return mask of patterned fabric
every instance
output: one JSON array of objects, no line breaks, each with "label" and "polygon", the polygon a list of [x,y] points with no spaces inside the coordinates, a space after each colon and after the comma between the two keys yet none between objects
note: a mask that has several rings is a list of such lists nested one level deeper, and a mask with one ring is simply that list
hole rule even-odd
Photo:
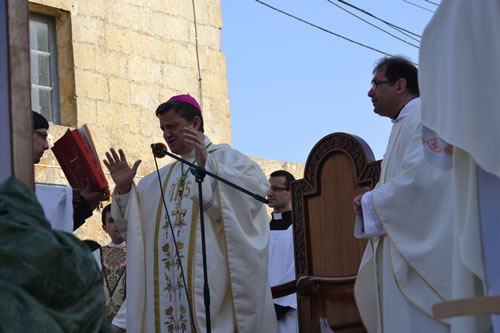
[{"label": "patterned fabric", "polygon": [[116,315],[126,297],[126,248],[120,248],[105,246],[100,249],[101,256],[102,270],[105,286],[104,285],[107,311],[107,319],[111,322]]},{"label": "patterned fabric", "polygon": [[[180,177],[171,177],[164,182],[167,186],[169,195],[165,198],[169,207],[175,207],[170,212],[170,217],[173,225],[171,226],[168,218],[164,215],[158,235],[158,258],[164,268],[162,278],[158,279],[159,285],[159,289],[164,291],[158,304],[165,304],[163,314],[162,324],[168,328],[168,332],[186,332],[190,325],[189,314],[189,304],[186,297],[182,274],[182,270],[187,273],[189,264],[189,247],[192,246],[191,235],[192,226],[197,224],[193,219],[193,212],[197,216],[197,206],[193,207],[193,202],[188,198],[194,185],[192,179],[186,181],[186,176],[189,171],[189,168],[184,169],[181,163],[175,173]],[[176,254],[176,245],[179,252],[179,258]]]}]

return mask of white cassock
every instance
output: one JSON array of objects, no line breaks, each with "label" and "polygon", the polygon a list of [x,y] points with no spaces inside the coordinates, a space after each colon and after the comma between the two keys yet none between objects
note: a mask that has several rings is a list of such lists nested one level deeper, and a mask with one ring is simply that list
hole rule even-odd
[{"label": "white cassock", "polygon": [[449,195],[445,186],[449,181],[449,173],[442,171],[425,162],[421,140],[420,101],[416,98],[407,103],[394,122],[387,149],[382,162],[380,179],[375,189],[365,194],[362,198],[363,218],[357,217],[355,227],[355,237],[369,239],[359,270],[355,286],[355,297],[363,322],[369,332],[387,333],[396,332],[414,333],[429,332],[449,332],[449,324],[432,318],[432,304],[448,299],[449,293],[451,242],[451,219],[446,209]]},{"label": "white cassock", "polygon": [[[421,84],[422,105],[423,139],[429,161],[443,169],[450,169],[454,176],[450,192],[453,196],[453,205],[449,207],[455,214],[454,234],[453,269],[451,299],[458,299],[486,295],[500,295],[500,266],[498,262],[500,225],[499,221],[500,211],[500,155],[498,151],[500,143],[500,101],[499,97],[500,77],[500,2],[496,0],[470,1],[465,0],[443,0],[424,32],[421,44],[419,80]],[[484,332],[490,325],[489,316],[462,316],[450,319],[453,332]],[[500,332],[500,316],[492,316],[495,332]]]},{"label": "white cassock", "polygon": [[[203,272],[197,183],[187,167],[177,162],[161,168],[160,173],[165,199],[181,259],[180,265],[175,253],[175,246],[160,194],[160,188],[157,172],[152,173],[145,177],[126,195],[113,194],[112,215],[127,239],[127,332],[191,332],[193,323],[190,319],[189,306],[182,280],[181,265],[183,269],[197,332],[206,332],[205,311],[203,292]],[[203,185],[203,203],[206,239],[211,321],[212,332],[278,332],[267,274],[269,230],[265,205],[248,196],[206,175]],[[226,145],[211,145],[210,140],[205,136],[208,153],[205,169],[255,193],[265,196],[270,184],[258,165],[242,154]],[[193,152],[182,156],[187,161],[194,161]]]},{"label": "white cassock", "polygon": [[[295,273],[294,256],[293,229],[291,225],[287,230],[271,230],[269,248],[269,265],[268,269],[269,275],[269,282],[271,286],[275,286],[292,281],[296,279]],[[294,309],[289,311],[278,321],[279,328],[281,333],[285,333],[298,332],[297,299],[296,292],[286,296],[274,299],[274,303],[286,307],[290,307]],[[276,219],[279,213],[273,213]]]}]

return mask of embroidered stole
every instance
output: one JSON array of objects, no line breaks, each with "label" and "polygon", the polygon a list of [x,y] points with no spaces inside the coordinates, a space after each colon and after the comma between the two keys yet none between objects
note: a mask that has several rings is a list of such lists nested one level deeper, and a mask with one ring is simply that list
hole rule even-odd
[{"label": "embroidered stole", "polygon": [[[185,173],[180,163],[176,162],[170,168],[163,184],[163,191],[165,195],[165,201],[170,217],[166,214],[162,199],[159,199],[155,231],[154,266],[155,327],[157,332],[188,332],[192,330],[192,325],[189,312],[189,306],[182,276],[181,265],[184,272],[184,277],[191,303],[192,303],[192,292],[191,288],[192,278],[192,262],[196,244],[196,233],[198,217],[198,205],[188,198],[190,194],[196,184],[192,184],[192,176],[186,181]],[[176,252],[176,244],[179,254],[178,258]]]},{"label": "embroidered stole", "polygon": [[104,278],[105,288],[105,295],[107,310],[107,317],[110,322],[113,320],[126,297],[126,247],[118,248],[105,246],[100,249],[102,267],[102,271]]}]

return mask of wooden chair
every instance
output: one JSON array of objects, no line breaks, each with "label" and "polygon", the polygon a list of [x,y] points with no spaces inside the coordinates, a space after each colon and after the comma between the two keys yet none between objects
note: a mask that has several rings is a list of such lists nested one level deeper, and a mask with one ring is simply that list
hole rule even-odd
[{"label": "wooden chair", "polygon": [[299,326],[301,332],[324,332],[331,328],[337,333],[366,332],[361,320],[354,298],[353,287],[357,272],[366,244],[366,240],[356,240],[353,235],[355,217],[352,208],[352,201],[355,196],[364,192],[365,187],[372,187],[377,183],[380,172],[380,162],[375,160],[372,152],[368,145],[360,138],[343,133],[334,133],[323,138],[313,147],[306,164],[303,179],[292,182],[293,220],[296,275],[297,280],[273,288],[273,297],[283,296],[298,290],[298,304]]}]

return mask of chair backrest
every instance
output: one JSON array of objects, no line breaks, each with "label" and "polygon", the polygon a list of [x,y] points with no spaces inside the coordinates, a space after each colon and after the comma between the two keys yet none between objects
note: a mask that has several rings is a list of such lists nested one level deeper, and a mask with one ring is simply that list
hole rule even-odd
[{"label": "chair backrest", "polygon": [[[380,161],[375,161],[372,151],[362,139],[345,133],[334,133],[323,138],[314,146],[305,165],[304,178],[292,183],[293,217],[296,275],[298,280],[304,277],[312,277],[312,287],[316,292],[301,291],[298,284],[298,302],[300,332],[318,332],[322,330],[320,322],[327,323],[336,332],[363,332],[364,328],[354,300],[353,285],[366,244],[366,240],[356,240],[353,235],[355,217],[352,207],[352,201],[355,196],[364,192],[365,187],[374,187],[378,180],[380,172]],[[314,278],[325,278],[320,281],[314,282]]]}]

